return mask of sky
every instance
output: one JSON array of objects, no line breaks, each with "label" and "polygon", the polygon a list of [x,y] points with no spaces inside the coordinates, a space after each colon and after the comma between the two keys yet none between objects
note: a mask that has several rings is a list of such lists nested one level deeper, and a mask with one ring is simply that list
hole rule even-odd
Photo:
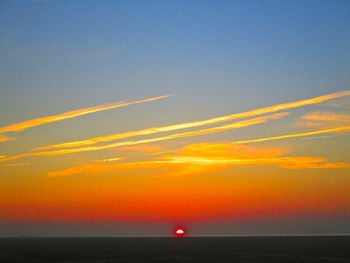
[{"label": "sky", "polygon": [[130,236],[171,235],[174,227],[184,227],[190,235],[350,234],[350,73],[350,3],[346,1],[187,1],[129,1],[7,0],[0,2],[0,236]]}]

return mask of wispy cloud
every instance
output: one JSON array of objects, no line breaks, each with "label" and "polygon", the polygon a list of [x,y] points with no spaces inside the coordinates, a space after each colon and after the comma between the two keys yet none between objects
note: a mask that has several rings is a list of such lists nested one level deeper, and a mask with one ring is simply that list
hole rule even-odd
[{"label": "wispy cloud", "polygon": [[119,161],[126,158],[121,157],[118,157],[116,158],[111,158],[100,160],[96,160],[93,162],[98,163],[107,163]]},{"label": "wispy cloud", "polygon": [[4,127],[0,127],[0,133],[11,132],[16,132],[24,130],[33,127],[41,125],[48,123],[59,121],[84,115],[117,108],[131,105],[140,103],[153,101],[165,98],[172,96],[173,95],[164,95],[166,96],[161,96],[140,100],[128,102],[117,103],[86,108],[81,109],[67,112],[61,114],[38,118],[10,125]]},{"label": "wispy cloud", "polygon": [[227,130],[241,128],[266,122],[270,120],[279,119],[289,114],[285,112],[286,113],[277,113],[266,116],[254,118],[229,124],[216,127],[189,132],[179,133],[171,135],[149,139],[145,139],[134,141],[119,142],[105,145],[101,146],[94,146],[69,149],[57,150],[55,151],[37,152],[28,153],[0,159],[0,161],[5,161],[17,159],[28,156],[50,156],[68,154],[72,153],[94,151],[101,150],[125,146],[156,142],[161,141],[192,136],[208,134],[212,133],[221,132]]},{"label": "wispy cloud", "polygon": [[45,150],[55,148],[65,148],[85,146],[103,142],[143,135],[156,134],[154,133],[174,131],[180,129],[191,128],[206,125],[210,125],[222,122],[238,119],[257,116],[260,115],[284,110],[314,104],[321,103],[325,101],[350,95],[350,91],[343,91],[339,92],[304,100],[276,105],[272,106],[234,114],[213,118],[207,120],[201,121],[184,123],[167,126],[157,127],[152,127],[147,129],[129,132],[114,134],[106,136],[91,138],[91,139],[76,141],[59,144],[51,145],[43,147],[38,148],[35,150]]},{"label": "wispy cloud", "polygon": [[15,140],[14,139],[7,136],[3,135],[0,134],[0,142],[9,141]]},{"label": "wispy cloud", "polygon": [[350,122],[350,114],[346,113],[330,112],[319,111],[315,112],[307,113],[300,118],[301,120],[297,122],[297,126],[305,127],[322,126],[334,126],[334,124],[337,124],[337,126],[348,123]]},{"label": "wispy cloud", "polygon": [[276,140],[291,138],[308,136],[313,135],[323,134],[328,133],[335,133],[346,132],[350,131],[350,126],[344,126],[346,127],[341,127],[330,129],[320,130],[311,132],[303,133],[289,134],[280,136],[268,137],[256,139],[240,141],[232,142],[232,144],[243,144],[260,142]]},{"label": "wispy cloud", "polygon": [[303,117],[302,115],[302,119],[307,120],[319,121],[346,122],[350,121],[350,114],[344,114],[332,112],[323,112],[317,111],[319,112],[313,112],[306,114]]},{"label": "wispy cloud", "polygon": [[290,157],[268,158],[242,159],[232,159],[212,158],[208,158],[188,156],[183,157],[175,156],[163,158],[163,162],[171,163],[174,164],[178,163],[187,164],[210,165],[257,165],[278,164],[280,167],[290,169],[330,168],[350,168],[350,163],[339,162],[333,163],[328,163],[326,158],[312,157]]},{"label": "wispy cloud", "polygon": [[255,147],[239,145],[232,145],[225,143],[202,143],[196,144],[188,145],[178,150],[178,152],[172,155],[163,156],[150,161],[132,162],[112,164],[99,163],[82,165],[58,171],[52,171],[48,173],[48,177],[66,176],[84,173],[98,173],[112,170],[125,171],[134,171],[138,169],[149,170],[156,175],[169,176],[185,176],[199,174],[211,173],[229,167],[250,165],[248,166],[276,165],[281,168],[290,169],[318,169],[341,168],[350,168],[350,163],[338,162],[328,162],[326,158],[304,156],[292,157],[286,157],[280,156],[289,152],[290,149],[274,147]]},{"label": "wispy cloud", "polygon": [[117,157],[119,158],[113,158],[101,160],[95,160],[93,163],[81,165],[67,169],[58,171],[53,171],[48,173],[47,176],[49,177],[68,176],[83,173],[85,172],[98,173],[110,170],[117,165],[113,164],[109,164],[126,158],[121,158]]}]

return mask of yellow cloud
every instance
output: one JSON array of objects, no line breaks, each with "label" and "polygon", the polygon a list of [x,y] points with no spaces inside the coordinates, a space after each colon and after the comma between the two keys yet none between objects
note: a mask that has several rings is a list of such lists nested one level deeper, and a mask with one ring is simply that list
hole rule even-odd
[{"label": "yellow cloud", "polygon": [[96,160],[93,162],[100,163],[106,163],[118,161],[126,158],[116,157],[118,158],[112,158],[100,160]]},{"label": "yellow cloud", "polygon": [[291,169],[313,169],[336,168],[350,168],[350,163],[338,162],[328,162],[326,158],[304,156],[290,157],[285,157],[281,156],[290,151],[290,149],[274,147],[251,147],[240,145],[220,144],[212,144],[205,143],[201,144],[195,144],[184,147],[178,154],[174,155],[165,156],[158,158],[163,164],[167,163],[175,167],[175,169],[165,175],[189,175],[197,173],[206,173],[213,172],[232,166],[243,166],[247,165],[251,166],[264,165],[276,165],[282,168]]},{"label": "yellow cloud", "polygon": [[28,153],[0,159],[0,161],[5,161],[17,159],[28,156],[50,156],[67,154],[72,153],[92,151],[101,150],[119,147],[124,146],[140,144],[149,143],[173,139],[206,134],[219,132],[231,129],[234,129],[246,127],[257,124],[263,123],[272,120],[281,118],[287,115],[289,113],[277,113],[271,115],[260,117],[250,119],[242,121],[220,126],[212,128],[204,129],[196,131],[181,133],[160,137],[150,139],[146,139],[135,141],[118,142],[101,146],[95,146],[70,149],[58,150],[54,151],[40,152]]},{"label": "yellow cloud", "polygon": [[259,158],[270,158],[283,155],[289,153],[292,149],[285,147],[255,147],[243,145],[233,145],[229,142],[223,143],[199,143],[188,145],[177,151],[179,156],[186,156],[211,157],[227,159],[230,158],[240,159]]},{"label": "yellow cloud", "polygon": [[106,110],[109,110],[130,105],[135,104],[152,101],[168,97],[172,95],[166,95],[164,96],[160,96],[146,99],[128,102],[111,104],[98,106],[87,108],[66,112],[61,114],[44,117],[17,123],[0,128],[0,133],[9,132],[16,132],[24,130],[33,127],[49,123],[63,120],[80,116]]},{"label": "yellow cloud", "polygon": [[247,140],[241,141],[232,142],[232,144],[243,144],[260,142],[276,140],[291,138],[308,136],[313,135],[323,134],[328,133],[335,133],[346,132],[350,131],[350,126],[344,126],[346,127],[341,127],[330,129],[320,130],[311,132],[303,133],[291,134],[279,136],[262,138],[258,139]]},{"label": "yellow cloud", "polygon": [[9,141],[15,140],[13,139],[15,138],[6,137],[8,136],[2,135],[0,133],[0,142]]},{"label": "yellow cloud", "polygon": [[64,148],[85,146],[103,142],[143,135],[147,135],[162,132],[167,132],[182,129],[214,124],[243,118],[252,117],[264,114],[271,113],[288,109],[309,105],[314,104],[321,103],[325,101],[350,95],[350,91],[343,91],[339,92],[304,100],[276,105],[272,106],[234,114],[213,118],[207,120],[201,121],[184,123],[167,126],[147,128],[147,129],[129,132],[114,134],[106,136],[92,138],[90,139],[70,142],[59,144],[51,145],[43,147],[38,148],[35,150],[45,150],[55,148]]},{"label": "yellow cloud", "polygon": [[[214,172],[232,166],[239,166],[276,165],[282,168],[291,169],[313,169],[336,168],[350,168],[350,163],[334,162],[328,162],[326,158],[312,157],[280,157],[290,151],[286,148],[270,147],[255,147],[239,145],[232,145],[225,143],[202,143],[200,144],[194,144],[186,146],[179,150],[177,154],[160,157],[155,160],[138,162],[131,162],[112,164],[103,163],[82,165],[59,171],[53,171],[48,173],[48,177],[73,175],[84,173],[99,173],[111,170],[126,171],[134,171],[137,169],[150,170],[154,174],[160,173],[156,171],[162,169],[161,174],[164,176],[179,176],[209,173]],[[164,169],[168,170],[164,174]]]}]

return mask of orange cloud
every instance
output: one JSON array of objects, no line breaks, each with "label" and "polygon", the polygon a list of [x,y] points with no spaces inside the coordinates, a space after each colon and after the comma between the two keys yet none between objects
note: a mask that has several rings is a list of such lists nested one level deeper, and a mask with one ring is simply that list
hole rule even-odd
[{"label": "orange cloud", "polygon": [[345,168],[350,168],[350,163],[336,162],[335,163],[329,162],[325,158],[315,157],[280,157],[287,153],[291,150],[289,149],[272,147],[250,147],[241,145],[223,144],[209,144],[205,143],[201,144],[195,144],[184,147],[177,155],[164,156],[159,158],[162,162],[174,165],[177,165],[177,169],[165,175],[189,175],[197,173],[204,173],[212,172],[223,169],[230,166],[241,166],[248,165],[252,166],[261,165],[269,165],[273,164],[285,169],[302,169]]},{"label": "orange cloud", "polygon": [[280,167],[290,169],[320,169],[339,168],[350,168],[350,163],[338,162],[327,162],[327,160],[323,158],[322,158],[318,160],[313,160],[311,159],[304,162],[300,162],[286,161],[280,163]]},{"label": "orange cloud", "polygon": [[303,133],[291,134],[279,136],[262,138],[258,139],[249,140],[239,141],[234,142],[231,144],[244,144],[251,143],[268,141],[275,140],[291,138],[308,136],[313,135],[323,134],[328,133],[335,133],[346,132],[350,131],[350,126],[344,126],[346,127],[341,127],[330,129],[320,130],[311,132]]},{"label": "orange cloud", "polygon": [[95,144],[101,142],[103,142],[143,135],[147,135],[162,132],[167,132],[182,129],[214,124],[243,118],[252,117],[264,114],[271,113],[288,109],[309,105],[314,104],[321,103],[328,100],[342,97],[350,95],[350,91],[343,91],[339,92],[304,100],[276,105],[268,107],[257,109],[245,112],[228,115],[214,118],[202,121],[184,123],[167,126],[147,128],[147,129],[129,132],[114,134],[106,136],[92,138],[90,139],[70,142],[59,144],[51,145],[43,147],[38,148],[35,150],[45,150],[55,148],[62,148],[77,147]]},{"label": "orange cloud", "polygon": [[302,116],[302,119],[306,120],[319,121],[323,121],[342,122],[349,122],[350,120],[350,114],[342,114],[331,112],[312,112]]},{"label": "orange cloud", "polygon": [[111,104],[87,108],[66,112],[61,114],[44,117],[17,123],[0,128],[0,133],[9,132],[16,132],[24,130],[33,127],[41,125],[48,123],[59,121],[84,115],[93,113],[101,111],[115,109],[115,108],[124,107],[129,105],[152,101],[168,97],[173,95],[164,95],[166,96],[161,96],[135,101],[120,103]]},{"label": "orange cloud", "polygon": [[13,139],[15,138],[6,137],[8,136],[2,135],[0,133],[0,142],[9,141],[15,140]]},{"label": "orange cloud", "polygon": [[[129,170],[150,168],[153,169],[157,168],[164,167],[165,163],[161,161],[146,161],[136,162],[116,163],[110,164],[110,163],[95,161],[95,163],[85,164],[58,171],[54,171],[48,172],[47,177],[54,177],[67,176],[79,174],[84,173],[98,173],[105,172],[111,170]],[[120,158],[121,160],[126,158]]]},{"label": "orange cloud", "polygon": [[336,124],[340,125],[341,123],[345,124],[350,122],[350,114],[344,114],[332,112],[323,112],[317,111],[319,112],[313,112],[306,114],[300,118],[302,119],[296,123],[299,126],[304,127],[308,127],[321,126],[330,128],[329,126]]},{"label": "orange cloud", "polygon": [[[215,156],[209,151],[207,157],[204,151],[194,152],[189,155],[186,149],[178,155],[166,156],[159,158],[164,164],[168,164],[172,168],[170,172],[163,174],[163,176],[185,176],[197,174],[206,174],[215,172],[229,167],[238,166],[249,166],[272,165],[276,165],[281,168],[290,169],[313,169],[336,168],[350,168],[350,163],[336,162],[335,163],[329,162],[325,158],[313,157],[277,157],[281,154],[286,153],[286,149],[270,148],[266,147],[262,148],[250,147],[245,147],[231,148],[227,145],[216,145],[215,148],[221,148],[222,152]],[[214,145],[208,144],[209,148]],[[191,145],[193,146],[197,147],[197,145]]]},{"label": "orange cloud", "polygon": [[100,160],[95,160],[96,163],[106,163],[118,161],[126,158],[116,157],[118,158],[112,158]]},{"label": "orange cloud", "polygon": [[289,153],[292,149],[285,147],[263,147],[240,145],[233,145],[229,142],[223,143],[199,143],[188,145],[178,150],[178,155],[183,156],[213,157],[226,159],[231,158],[241,159],[258,158],[270,158],[283,155]]},{"label": "orange cloud", "polygon": [[271,115],[260,117],[250,119],[242,121],[220,126],[212,128],[204,129],[196,131],[181,133],[160,137],[150,139],[146,139],[135,141],[118,142],[101,146],[95,146],[70,149],[58,150],[54,151],[40,152],[28,153],[0,159],[0,161],[5,161],[17,159],[28,156],[50,156],[67,154],[72,153],[92,151],[101,150],[119,147],[124,146],[140,144],[162,141],[166,140],[186,137],[207,134],[224,131],[226,130],[247,127],[253,125],[263,123],[272,120],[282,118],[290,113],[277,113]]},{"label": "orange cloud", "polygon": [[194,144],[186,146],[179,150],[177,154],[160,157],[155,160],[136,162],[131,162],[112,164],[102,164],[104,163],[82,165],[59,171],[53,171],[48,173],[49,177],[74,175],[84,173],[99,173],[111,170],[126,171],[134,171],[142,168],[144,172],[148,170],[152,171],[152,174],[160,174],[163,176],[184,176],[197,174],[210,173],[232,166],[239,166],[276,165],[282,168],[291,169],[313,169],[336,168],[350,168],[350,163],[336,162],[328,162],[327,159],[318,157],[280,157],[289,152],[290,149],[274,147],[253,147],[240,145],[240,146],[223,143],[203,143],[199,144]]}]

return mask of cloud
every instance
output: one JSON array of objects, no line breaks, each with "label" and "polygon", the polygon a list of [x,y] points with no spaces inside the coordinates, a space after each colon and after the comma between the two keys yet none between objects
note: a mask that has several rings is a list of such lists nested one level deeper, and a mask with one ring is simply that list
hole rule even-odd
[{"label": "cloud", "polygon": [[148,102],[172,96],[173,95],[164,95],[166,96],[161,96],[140,100],[135,101],[118,103],[103,105],[87,108],[66,112],[61,114],[44,117],[30,120],[10,125],[4,127],[0,127],[0,133],[11,132],[17,132],[33,127],[41,125],[48,123],[59,121],[80,116],[97,112],[101,111],[114,109],[117,108],[145,102]]},{"label": "cloud", "polygon": [[350,114],[342,114],[331,112],[321,112],[317,111],[319,112],[313,112],[306,114],[301,118],[305,120],[322,121],[330,121],[335,122],[333,121],[340,122],[349,122],[350,120]]},{"label": "cloud", "polygon": [[259,117],[237,122],[216,127],[189,132],[179,133],[171,135],[149,139],[145,139],[134,141],[119,142],[105,145],[101,146],[95,146],[67,149],[53,151],[39,152],[27,153],[6,158],[0,159],[0,161],[5,161],[17,159],[28,156],[50,156],[68,154],[72,153],[94,151],[126,146],[156,142],[161,141],[192,136],[201,135],[219,132],[227,130],[241,128],[249,126],[266,122],[270,120],[278,119],[284,117],[290,113],[277,113],[266,116]]},{"label": "cloud", "polygon": [[11,141],[15,139],[13,138],[11,138],[7,136],[3,135],[0,134],[0,142]]},{"label": "cloud", "polygon": [[350,163],[344,163],[340,162],[334,163],[327,163],[327,160],[325,158],[311,157],[291,157],[269,158],[240,159],[224,158],[208,158],[192,156],[170,156],[162,158],[163,162],[171,163],[173,164],[177,163],[188,164],[211,165],[256,165],[277,164],[281,167],[291,169],[319,168],[350,168]]},{"label": "cloud", "polygon": [[117,165],[108,163],[112,162],[119,161],[126,158],[111,158],[109,159],[99,160],[95,160],[94,163],[81,165],[67,169],[59,171],[52,171],[47,174],[48,177],[57,177],[74,175],[86,172],[96,173],[100,173],[111,169]]},{"label": "cloud", "polygon": [[126,138],[137,136],[153,134],[161,132],[167,132],[176,130],[196,127],[206,125],[210,125],[214,124],[243,118],[252,117],[265,114],[313,104],[321,103],[325,101],[350,95],[350,91],[343,91],[339,92],[304,100],[276,105],[268,107],[257,109],[245,112],[228,115],[209,119],[202,121],[191,122],[172,125],[169,126],[153,127],[147,129],[129,132],[114,134],[106,136],[91,138],[91,139],[69,142],[41,147],[34,150],[44,150],[56,148],[65,148],[85,146],[95,144],[101,142],[111,141]]},{"label": "cloud", "polygon": [[290,169],[313,169],[336,168],[350,168],[350,163],[338,162],[328,162],[325,158],[305,156],[289,157],[283,157],[292,150],[285,147],[261,147],[242,145],[234,145],[227,143],[203,143],[199,144],[194,144],[186,146],[179,150],[177,154],[170,155],[157,158],[162,162],[176,167],[164,175],[188,175],[210,173],[229,167],[236,166],[248,166],[275,165],[281,168]]},{"label": "cloud", "polygon": [[343,168],[350,168],[350,163],[336,162],[328,162],[326,158],[304,156],[292,157],[284,157],[282,156],[290,152],[290,149],[283,147],[254,147],[243,145],[233,145],[226,143],[202,143],[188,145],[178,150],[176,154],[159,157],[154,160],[138,162],[131,162],[112,164],[106,164],[102,163],[94,164],[87,164],[58,171],[53,171],[48,173],[48,177],[66,176],[84,173],[99,173],[113,170],[134,172],[141,168],[143,172],[150,171],[155,175],[170,176],[187,176],[191,175],[212,173],[233,166],[247,166],[276,165],[281,168],[290,169],[308,169]]},{"label": "cloud", "polygon": [[338,162],[329,162],[324,158],[319,158],[315,159],[310,159],[297,162],[294,161],[296,160],[282,160],[280,163],[280,167],[290,169],[320,169],[341,168],[350,168],[350,163]]},{"label": "cloud", "polygon": [[290,169],[314,169],[337,168],[350,168],[350,163],[338,162],[328,162],[326,158],[304,156],[290,157],[282,157],[291,151],[291,149],[283,147],[255,147],[243,145],[234,145],[226,143],[203,143],[201,144],[194,144],[187,146],[180,150],[177,154],[165,156],[158,158],[161,162],[175,165],[175,169],[165,174],[167,176],[177,176],[210,173],[229,167],[236,166],[245,166],[276,165],[281,168]]},{"label": "cloud", "polygon": [[272,137],[268,137],[257,139],[248,140],[232,142],[232,144],[243,144],[260,142],[276,140],[291,138],[308,136],[313,135],[323,134],[328,133],[334,133],[349,132],[350,130],[350,126],[343,126],[345,127],[340,127],[336,128],[321,130],[311,132],[303,133],[291,134],[279,136]]},{"label": "cloud", "polygon": [[82,165],[59,171],[53,171],[48,173],[47,176],[50,177],[57,177],[74,175],[86,172],[97,173],[103,172],[104,171],[110,169],[110,165],[92,164],[85,164],[87,165]]},{"label": "cloud", "polygon": [[338,124],[344,123],[342,124],[349,123],[350,121],[350,114],[346,113],[346,114],[332,112],[328,112],[318,111],[317,112],[313,112],[309,113],[306,114],[301,117],[301,121],[299,121],[295,124],[302,127],[324,126],[330,126],[336,124],[340,125]]},{"label": "cloud", "polygon": [[118,161],[126,158],[118,157],[116,158],[112,158],[100,160],[96,160],[93,162],[100,163],[106,163]]}]

